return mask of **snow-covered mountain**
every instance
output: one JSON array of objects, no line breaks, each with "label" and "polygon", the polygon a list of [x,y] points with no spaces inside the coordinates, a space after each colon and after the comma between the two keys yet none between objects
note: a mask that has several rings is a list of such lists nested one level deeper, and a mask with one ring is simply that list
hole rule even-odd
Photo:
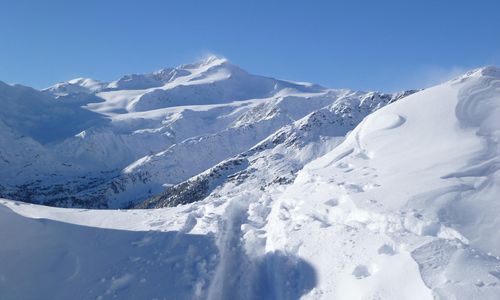
[{"label": "snow-covered mountain", "polygon": [[[110,83],[81,78],[58,84],[41,91],[19,86],[2,85],[0,97],[9,109],[1,115],[6,127],[5,139],[16,140],[14,144],[5,145],[0,151],[2,157],[0,174],[7,178],[0,183],[0,195],[7,198],[56,206],[94,208],[122,208],[138,204],[150,197],[157,195],[167,187],[179,184],[234,156],[244,153],[277,131],[317,111],[333,109],[339,122],[344,122],[352,127],[365,116],[400,96],[379,93],[329,89],[311,84],[290,82],[250,74],[223,58],[210,57],[196,63],[162,70],[149,74],[128,75]],[[18,134],[22,140],[10,136]]]},{"label": "snow-covered mountain", "polygon": [[[500,146],[500,69],[488,66],[429,89],[391,94],[332,89],[251,75],[221,58],[212,57],[196,63],[147,74],[129,75],[110,83],[87,79],[77,79],[39,91],[24,87],[1,85],[0,98],[10,109],[0,112],[0,192],[3,197],[22,201],[0,200],[0,239],[9,243],[0,243],[0,297],[7,299],[154,299],[498,299],[500,295]],[[87,208],[121,208],[125,207],[150,209],[92,210]],[[25,203],[30,202],[75,208],[57,208]]]}]

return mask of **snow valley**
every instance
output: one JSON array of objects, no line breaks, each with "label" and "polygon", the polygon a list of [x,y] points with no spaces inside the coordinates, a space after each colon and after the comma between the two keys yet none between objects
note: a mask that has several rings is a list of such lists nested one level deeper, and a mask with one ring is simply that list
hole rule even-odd
[{"label": "snow valley", "polygon": [[198,62],[145,74],[131,74],[109,83],[81,77],[40,90],[0,82],[0,198],[0,299],[331,299],[499,299],[500,291],[500,69],[489,67],[478,69],[428,89],[403,91],[394,94],[327,88],[313,84],[287,81],[250,74],[223,58],[212,56]]}]

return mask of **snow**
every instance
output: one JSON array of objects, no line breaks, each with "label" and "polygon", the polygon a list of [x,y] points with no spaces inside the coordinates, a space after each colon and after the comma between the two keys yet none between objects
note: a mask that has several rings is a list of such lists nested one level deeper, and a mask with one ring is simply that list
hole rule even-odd
[{"label": "snow", "polygon": [[[347,299],[362,299],[376,297],[383,299],[429,299],[436,297],[443,299],[496,299],[500,292],[498,273],[500,241],[498,234],[499,223],[498,184],[498,134],[500,114],[499,79],[477,72],[464,78],[422,91],[377,111],[366,118],[347,138],[345,142],[329,153],[304,167],[294,182],[273,206],[268,228],[267,249],[271,251],[286,249],[295,255],[307,257],[318,273],[325,274],[324,281],[320,281],[316,289],[329,292],[324,298]],[[384,253],[388,242],[397,254],[387,257]],[[308,236],[332,237],[310,242]],[[405,290],[399,291],[385,285],[390,282],[390,286],[405,286]],[[400,268],[397,257],[401,257],[404,268]],[[356,296],[349,291],[360,291]],[[295,231],[288,228],[300,228]]]},{"label": "snow", "polygon": [[[82,130],[89,127],[103,125],[107,122],[105,117],[93,112],[83,109],[76,103],[58,101],[50,96],[31,88],[19,85],[11,86],[0,81],[0,92],[2,103],[2,110],[0,111],[1,121],[12,129],[43,144],[70,137]],[[59,126],[64,123],[66,126]]]},{"label": "snow", "polygon": [[133,231],[82,226],[45,219],[30,219],[14,214],[5,207],[0,207],[0,228],[17,228],[19,232],[2,230],[2,239],[10,242],[0,244],[0,258],[2,265],[0,272],[0,292],[3,299],[111,299],[115,298],[140,299],[164,299],[166,289],[178,299],[195,299],[202,296],[195,291],[206,289],[210,278],[208,272],[217,261],[217,257],[213,255],[216,251],[212,238],[206,235],[185,234],[174,231],[165,232],[151,231]]},{"label": "snow", "polygon": [[[418,92],[391,95],[330,89],[251,76],[223,59],[214,57],[200,62],[141,76],[127,76],[88,95],[104,100],[82,104],[86,110],[110,120],[108,124],[83,129],[74,136],[44,145],[30,136],[21,137],[14,123],[0,125],[1,152],[6,175],[32,161],[34,170],[63,174],[48,181],[63,185],[68,178],[87,183],[91,188],[74,187],[75,193],[108,197],[105,207],[121,207],[127,200],[142,199],[132,204],[156,209],[134,209],[104,210],[50,207],[0,199],[0,241],[0,272],[0,294],[2,299],[172,299],[498,299],[500,295],[500,203],[497,198],[500,193],[500,70],[491,67],[475,70],[453,80]],[[204,100],[189,97],[191,102],[163,101],[161,94],[190,86],[208,97]],[[239,97],[241,90],[230,78],[246,83],[257,80],[262,90]],[[138,110],[141,97],[160,89],[160,97]],[[44,91],[45,102],[74,99],[74,93],[55,97]],[[213,82],[231,97],[212,98]],[[267,89],[268,80],[283,86],[277,91]],[[69,172],[60,162],[69,159],[73,165]],[[92,169],[96,177],[75,177]],[[117,190],[103,189],[100,182]],[[24,147],[21,157],[14,155]],[[67,206],[79,206],[76,200]],[[127,89],[117,89],[126,82]],[[94,86],[84,80],[82,85]]]},{"label": "snow", "polygon": [[[248,150],[281,128],[285,127],[315,111],[333,105],[343,105],[346,121],[354,125],[365,115],[395,99],[399,95],[327,89],[313,84],[291,82],[250,74],[223,58],[210,57],[197,63],[162,70],[147,74],[128,75],[112,83],[80,78],[46,89],[41,92],[29,88],[5,85],[0,90],[0,96],[8,107],[2,119],[5,123],[5,140],[9,142],[1,149],[0,172],[5,179],[0,184],[0,196],[16,200],[66,207],[101,208],[123,208],[135,205],[159,193],[167,186],[179,184],[225,160]],[[346,118],[352,108],[362,111],[354,123]],[[23,140],[13,139],[19,135]],[[62,86],[72,86],[62,90]]]},{"label": "snow", "polygon": [[43,90],[43,91],[60,96],[66,96],[70,94],[77,93],[84,93],[89,94],[100,90],[104,88],[105,84],[97,80],[89,78],[76,78],[65,82],[59,83],[53,86]]}]

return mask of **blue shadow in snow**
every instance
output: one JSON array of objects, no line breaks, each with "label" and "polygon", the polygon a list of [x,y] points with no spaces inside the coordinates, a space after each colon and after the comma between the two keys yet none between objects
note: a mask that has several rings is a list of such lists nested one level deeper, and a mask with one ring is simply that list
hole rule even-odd
[{"label": "blue shadow in snow", "polygon": [[[206,299],[213,288],[212,281],[221,260],[213,235],[187,234],[182,232],[132,231],[98,228],[65,223],[51,220],[25,218],[0,204],[0,299],[117,299]],[[253,261],[244,255],[235,261],[248,263],[237,268],[237,274],[227,274],[224,279],[241,276],[245,281],[224,282],[222,288],[226,289],[221,299],[298,299],[316,285],[316,275],[312,266],[302,259],[278,252],[273,252]],[[245,276],[245,266],[251,266],[252,276]]]}]

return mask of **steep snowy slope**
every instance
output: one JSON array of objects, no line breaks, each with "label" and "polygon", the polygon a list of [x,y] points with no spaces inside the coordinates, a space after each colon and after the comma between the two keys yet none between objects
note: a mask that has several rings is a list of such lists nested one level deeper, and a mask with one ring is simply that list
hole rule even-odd
[{"label": "steep snowy slope", "polygon": [[[500,239],[498,235],[500,208],[499,140],[500,136],[500,69],[484,68],[469,73],[457,79],[398,99],[403,95],[348,94],[289,123],[251,149],[221,163],[166,192],[162,197],[150,199],[144,206],[185,205],[149,210],[88,210],[53,208],[4,200],[0,201],[0,239],[10,242],[0,244],[0,292],[5,299],[71,298],[96,299],[174,298],[179,299],[497,299],[500,295]],[[241,110],[231,123],[235,124],[252,116],[244,115],[246,106],[237,106]]]},{"label": "steep snowy slope", "polygon": [[[500,225],[499,178],[500,70],[487,67],[468,74],[454,81],[423,91],[378,111],[368,117],[351,133],[343,144],[323,157],[306,166],[294,183],[274,204],[268,225],[267,251],[284,250],[308,259],[323,279],[316,288],[325,298],[346,299],[365,299],[375,297],[382,299],[424,299],[433,296],[439,299],[497,299],[500,294],[500,238],[498,229]],[[326,237],[311,242],[310,235]]]}]

